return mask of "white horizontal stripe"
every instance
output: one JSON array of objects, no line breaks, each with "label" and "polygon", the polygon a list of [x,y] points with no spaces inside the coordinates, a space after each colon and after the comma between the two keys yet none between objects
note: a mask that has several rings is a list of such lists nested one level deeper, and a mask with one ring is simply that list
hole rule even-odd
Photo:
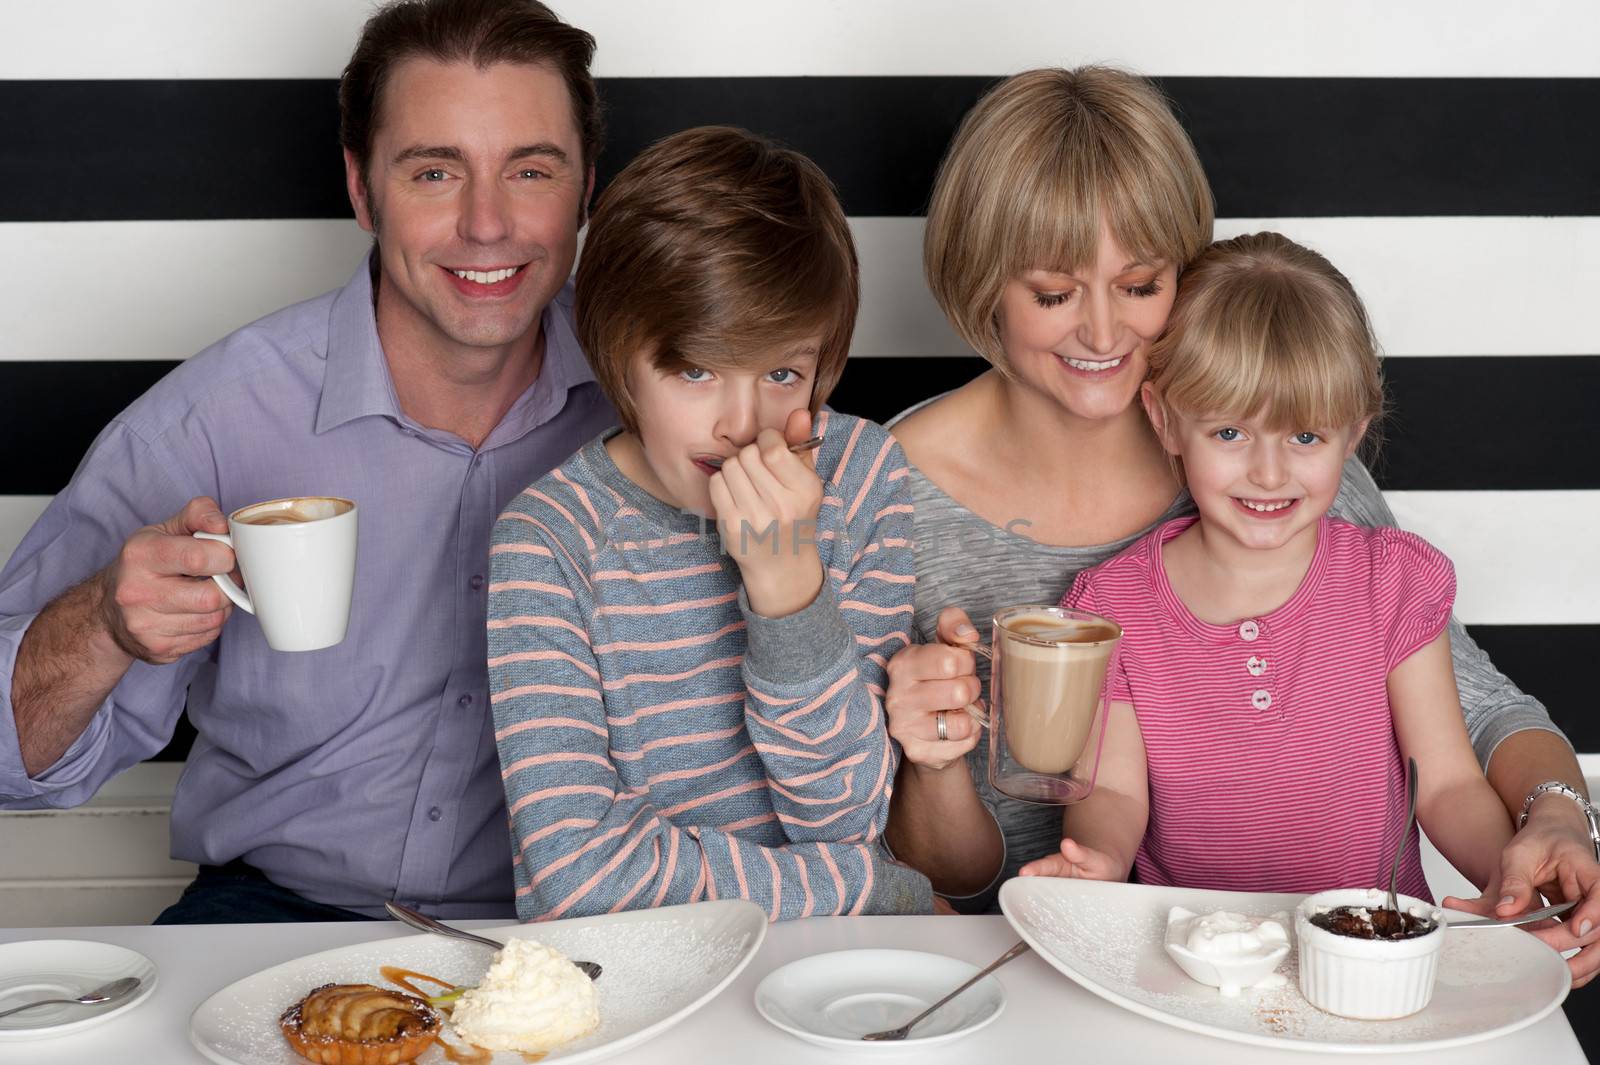
[{"label": "white horizontal stripe", "polygon": [[[1497,0],[1346,0],[1340,3],[1285,3],[1281,0],[1233,0],[1226,4],[1149,0],[1130,6],[1094,0],[1005,0],[980,7],[967,0],[820,0],[798,6],[791,0],[555,0],[560,15],[594,34],[599,42],[595,71],[602,76],[891,75],[1001,74],[1033,66],[1110,61],[1155,74],[1226,76],[1592,76],[1600,74],[1600,8],[1588,0],[1546,0],[1537,4],[1510,4]],[[60,5],[13,4],[0,45],[0,71],[13,78],[337,77],[372,5],[368,0],[176,0],[131,4],[123,0],[78,0]]]},{"label": "white horizontal stripe", "polygon": [[31,526],[48,505],[52,496],[32,496],[0,495],[0,568],[15,549]]},{"label": "white horizontal stripe", "polygon": [[[264,313],[345,282],[369,242],[353,222],[340,220],[0,223],[0,359],[172,359],[185,357]],[[1366,300],[1385,350],[1392,356],[1600,354],[1600,317],[1589,312],[1592,293],[1600,290],[1600,217],[1574,218],[1370,218],[1222,220],[1218,235],[1275,227],[1322,250],[1350,276]],[[869,357],[967,354],[934,305],[921,279],[921,218],[858,218],[851,220],[862,263],[863,302],[852,353]]]},{"label": "white horizontal stripe", "polygon": [[1548,624],[1600,624],[1600,543],[1594,531],[1600,527],[1600,491],[1540,491],[1418,492],[1393,491],[1385,494],[1401,526],[1424,537],[1450,557],[1456,567],[1458,582],[1457,616],[1469,624],[1529,625]]},{"label": "white horizontal stripe", "polygon": [[[1391,492],[1386,494],[1401,526],[1424,537],[1447,554],[1456,566],[1458,581],[1457,615],[1467,624],[1524,625],[1557,624],[1600,624],[1600,551],[1593,531],[1600,526],[1600,491],[1536,492],[1462,492]],[[49,501],[49,497],[0,495],[0,566]]]}]

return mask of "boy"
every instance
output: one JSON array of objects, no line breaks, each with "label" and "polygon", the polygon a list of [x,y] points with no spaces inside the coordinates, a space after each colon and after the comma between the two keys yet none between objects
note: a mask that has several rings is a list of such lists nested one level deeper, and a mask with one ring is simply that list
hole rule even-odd
[{"label": "boy", "polygon": [[806,158],[729,127],[679,133],[646,150],[618,176],[596,208],[577,278],[578,334],[624,427],[593,442],[515,499],[494,530],[488,624],[492,705],[513,830],[519,917],[532,920],[738,896],[763,904],[773,920],[821,914],[930,912],[928,880],[889,859],[879,845],[897,760],[881,707],[886,658],[910,640],[913,577],[906,467],[898,447],[880,426],[821,409],[845,361],[858,301],[858,268],[846,221],[826,178]]}]

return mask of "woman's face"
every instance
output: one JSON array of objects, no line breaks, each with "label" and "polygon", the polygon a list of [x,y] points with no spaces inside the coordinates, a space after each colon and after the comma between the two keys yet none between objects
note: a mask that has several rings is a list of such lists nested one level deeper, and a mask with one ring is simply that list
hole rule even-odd
[{"label": "woman's face", "polygon": [[1126,411],[1133,402],[1146,375],[1149,347],[1165,327],[1176,290],[1177,264],[1141,262],[1123,250],[1109,233],[1103,230],[1095,262],[1070,274],[1041,269],[1030,270],[1008,282],[1002,292],[998,314],[999,336],[1006,357],[1018,378],[1073,416],[1092,421],[1112,418]]}]

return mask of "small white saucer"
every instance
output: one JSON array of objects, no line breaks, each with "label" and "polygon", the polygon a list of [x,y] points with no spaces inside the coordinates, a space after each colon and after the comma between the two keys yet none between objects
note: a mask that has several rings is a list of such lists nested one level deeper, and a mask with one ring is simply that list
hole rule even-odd
[{"label": "small white saucer", "polygon": [[91,1006],[71,1004],[43,1006],[0,1019],[0,1041],[37,1039],[73,1032],[102,1023],[139,1005],[154,991],[158,970],[150,960],[138,952],[112,944],[80,940],[36,940],[0,945],[0,1011],[40,999],[76,997],[121,977],[134,976],[142,981],[136,993],[114,1004]]},{"label": "small white saucer", "polygon": [[896,1050],[920,1050],[959,1039],[993,1022],[1004,1009],[1005,993],[994,975],[984,978],[914,1028],[906,1040],[898,1042],[863,1042],[861,1035],[902,1025],[973,976],[980,967],[945,956],[917,951],[864,949],[826,953],[795,961],[770,973],[755,990],[755,1007],[769,1023],[805,1041],[830,1048],[877,1053]]}]

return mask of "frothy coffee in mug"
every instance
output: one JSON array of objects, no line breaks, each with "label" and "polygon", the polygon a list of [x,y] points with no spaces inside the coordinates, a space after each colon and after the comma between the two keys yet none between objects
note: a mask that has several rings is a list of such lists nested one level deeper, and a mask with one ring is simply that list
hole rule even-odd
[{"label": "frothy coffee in mug", "polygon": [[348,512],[354,506],[350,501],[329,497],[296,497],[263,503],[239,512],[235,516],[235,520],[244,524],[262,526],[301,524],[323,520]]},{"label": "frothy coffee in mug", "polygon": [[1007,618],[998,630],[998,699],[1003,699],[1006,739],[1011,756],[1023,767],[1036,773],[1059,774],[1068,772],[1079,761],[1092,729],[1105,676],[1120,631],[1105,622],[1088,622],[1041,613]]}]

